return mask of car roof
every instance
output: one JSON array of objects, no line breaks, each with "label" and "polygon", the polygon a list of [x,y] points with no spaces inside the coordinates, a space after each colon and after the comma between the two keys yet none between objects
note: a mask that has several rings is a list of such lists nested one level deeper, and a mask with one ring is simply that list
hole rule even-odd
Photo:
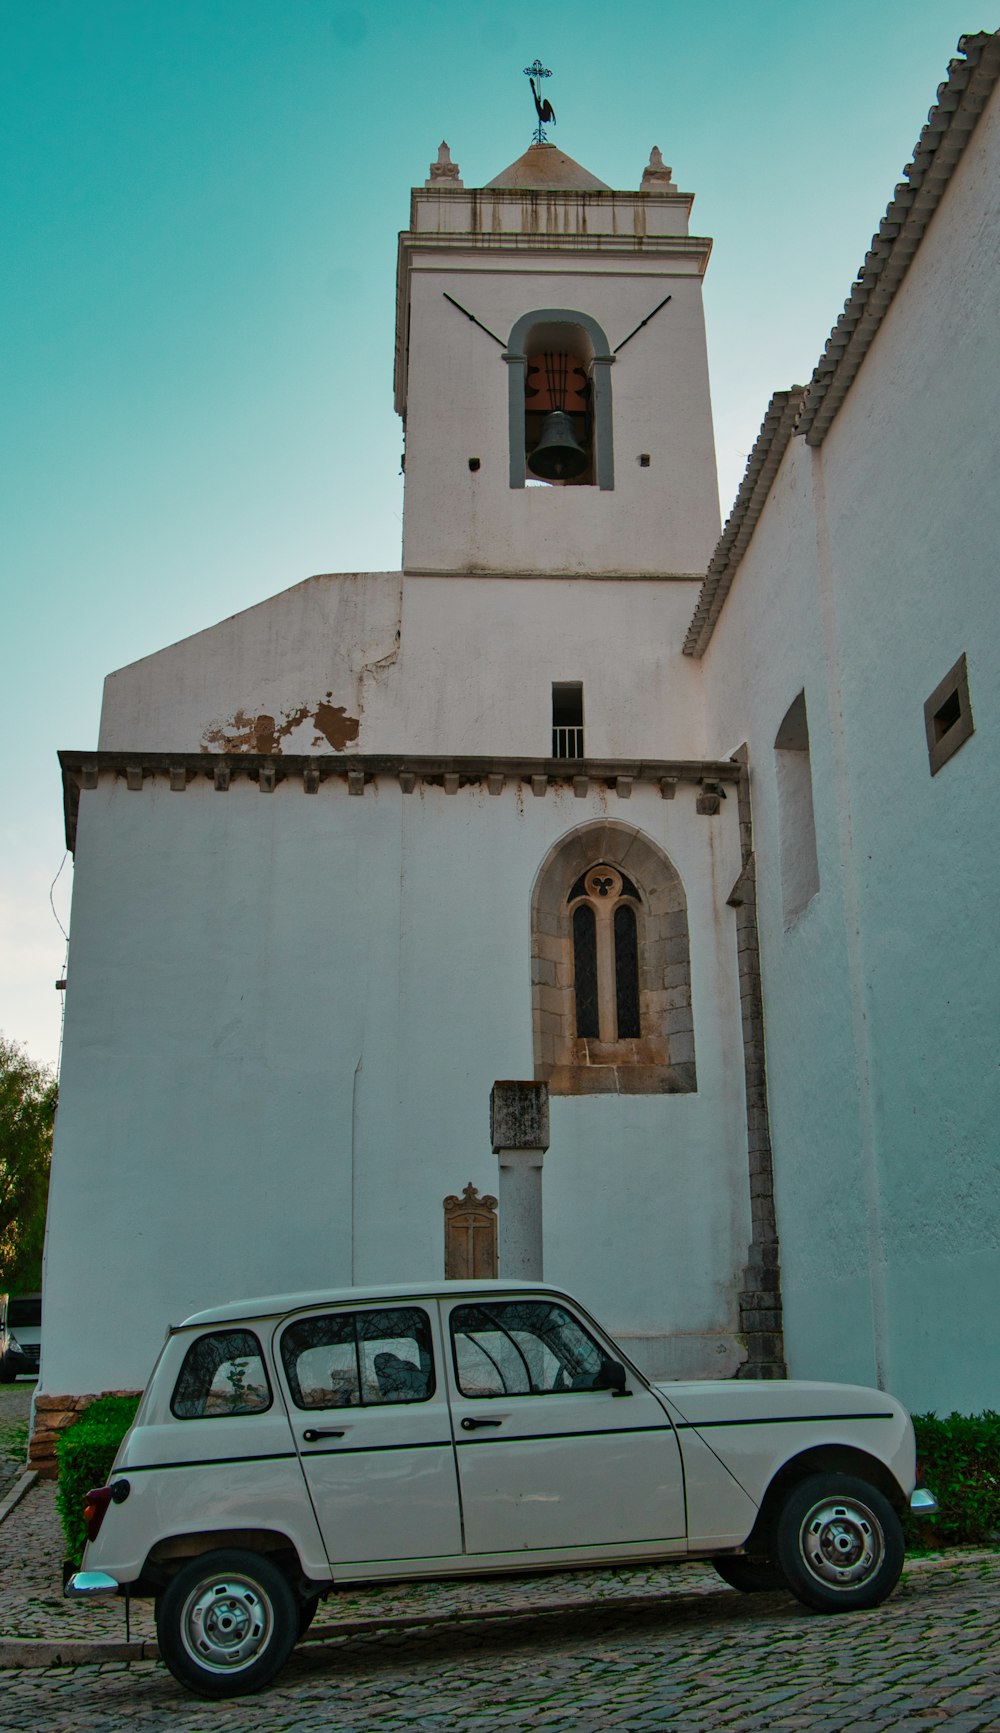
[{"label": "car roof", "polygon": [[192,1314],[170,1329],[178,1330],[220,1322],[281,1315],[319,1305],[343,1305],[355,1303],[443,1298],[496,1296],[505,1292],[532,1292],[563,1296],[562,1291],[546,1283],[499,1278],[487,1279],[371,1285],[324,1289],[247,1298],[223,1303]]}]

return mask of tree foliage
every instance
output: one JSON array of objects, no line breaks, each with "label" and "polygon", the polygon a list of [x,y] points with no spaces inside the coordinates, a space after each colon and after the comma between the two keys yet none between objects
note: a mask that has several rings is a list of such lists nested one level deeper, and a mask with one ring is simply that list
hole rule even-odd
[{"label": "tree foliage", "polygon": [[0,1034],[0,1289],[14,1293],[37,1290],[41,1285],[41,1264],[57,1087],[56,1079],[46,1067],[33,1062],[18,1044]]}]

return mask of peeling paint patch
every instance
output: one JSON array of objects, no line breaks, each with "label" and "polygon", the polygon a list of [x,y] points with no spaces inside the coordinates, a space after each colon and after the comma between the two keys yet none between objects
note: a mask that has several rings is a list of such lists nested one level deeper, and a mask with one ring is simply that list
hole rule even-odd
[{"label": "peeling paint patch", "polygon": [[318,731],[312,745],[320,746],[324,740],[335,751],[342,751],[359,736],[360,720],[348,714],[345,708],[331,705],[332,693],[328,691],[316,704],[303,704],[283,711],[279,719],[268,713],[253,714],[240,707],[229,720],[212,724],[204,730],[201,742],[201,752],[233,753],[246,752],[272,756],[281,755],[283,741],[296,729],[310,720]]},{"label": "peeling paint patch", "polygon": [[[313,714],[313,721],[319,733],[335,751],[343,751],[347,745],[356,740],[359,734],[360,722],[358,718],[349,716],[344,707],[336,707],[325,701],[321,701]],[[315,739],[314,745],[320,744],[319,739]],[[328,692],[327,699],[332,695]]]}]

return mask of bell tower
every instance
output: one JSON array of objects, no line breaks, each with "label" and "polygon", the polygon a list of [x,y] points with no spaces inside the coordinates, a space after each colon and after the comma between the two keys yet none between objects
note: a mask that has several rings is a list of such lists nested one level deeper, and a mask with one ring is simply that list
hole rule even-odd
[{"label": "bell tower", "polygon": [[410,226],[398,239],[395,401],[405,427],[403,570],[417,574],[661,576],[703,574],[720,531],[701,286],[712,243],[687,233],[693,196],[678,191],[656,148],[636,192],[614,191],[551,143],[537,137],[523,155],[483,188],[466,188],[445,144],[424,185],[412,191]]}]

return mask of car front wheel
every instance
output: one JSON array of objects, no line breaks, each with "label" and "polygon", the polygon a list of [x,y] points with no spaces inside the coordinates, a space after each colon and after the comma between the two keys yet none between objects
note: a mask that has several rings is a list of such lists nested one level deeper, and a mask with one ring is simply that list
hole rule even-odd
[{"label": "car front wheel", "polygon": [[883,1494],[865,1481],[843,1473],[813,1475],[792,1487],[777,1518],[775,1557],[794,1596],[815,1610],[831,1612],[869,1608],[881,1603],[896,1585],[903,1565],[904,1540],[899,1517]]},{"label": "car front wheel", "polygon": [[299,1634],[299,1606],[287,1578],[266,1556],[239,1549],[225,1549],[197,1557],[179,1571],[156,1601],[156,1624],[161,1657],[175,1677],[192,1692],[206,1698],[232,1697],[258,1691],[274,1677],[286,1661]]}]

